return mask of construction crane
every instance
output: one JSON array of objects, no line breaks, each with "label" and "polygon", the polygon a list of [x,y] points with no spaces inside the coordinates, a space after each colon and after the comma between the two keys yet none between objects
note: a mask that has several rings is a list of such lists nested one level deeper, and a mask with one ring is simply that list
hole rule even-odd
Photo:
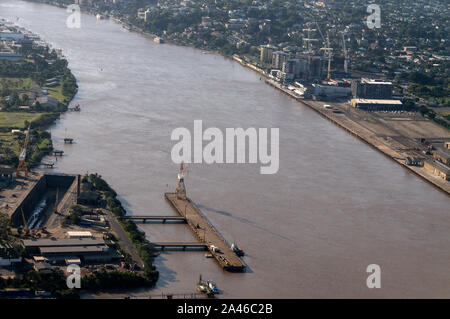
[{"label": "construction crane", "polygon": [[29,142],[30,136],[31,123],[30,123],[27,130],[25,140],[22,147],[19,157],[19,163],[17,169],[16,174],[18,177],[20,172],[24,172],[26,178],[27,176],[28,178],[28,169],[26,164],[26,160],[27,150]]},{"label": "construction crane", "polygon": [[344,32],[341,32],[343,45],[344,57],[344,69],[345,73],[348,73],[348,53],[346,48],[345,37],[345,36]]},{"label": "construction crane", "polygon": [[187,167],[185,166],[183,162],[182,161],[178,175],[178,181],[175,192],[176,192],[178,198],[181,199],[186,199],[187,197],[186,192],[186,188],[184,182],[184,178],[186,174]]},{"label": "construction crane", "polygon": [[311,36],[311,32],[313,32],[318,31],[315,29],[307,28],[302,30],[307,32],[307,38],[303,38],[303,41],[307,42],[307,51],[310,55],[312,53],[311,46],[311,42],[316,42],[319,40],[317,39],[312,39]]},{"label": "construction crane", "polygon": [[327,32],[326,45],[326,47],[319,49],[325,51],[328,56],[328,61],[327,76],[328,81],[331,77],[330,71],[331,69],[331,61],[333,48],[330,47],[330,45],[329,36]]}]

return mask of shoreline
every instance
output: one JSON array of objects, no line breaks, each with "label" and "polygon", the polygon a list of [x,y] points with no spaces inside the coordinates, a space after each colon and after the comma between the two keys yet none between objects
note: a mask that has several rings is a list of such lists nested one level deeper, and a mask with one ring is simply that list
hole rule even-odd
[{"label": "shoreline", "polygon": [[[415,166],[409,166],[405,164],[403,159],[399,160],[403,155],[398,153],[392,148],[371,136],[370,132],[360,124],[352,120],[344,114],[340,114],[338,117],[333,113],[313,105],[294,93],[286,89],[276,82],[270,79],[265,71],[252,64],[245,61],[238,55],[226,56],[215,50],[208,50],[195,47],[191,45],[186,45],[189,47],[203,51],[216,54],[237,62],[242,66],[259,74],[265,78],[265,83],[282,92],[304,105],[315,111],[326,119],[345,130],[402,166],[415,174],[444,193],[450,196],[450,185],[443,180],[437,177],[435,178],[423,170],[425,169]],[[107,18],[121,25],[128,31],[138,33],[148,38],[155,39],[157,35],[144,31],[129,22],[113,16],[107,16]],[[38,3],[53,5],[61,8],[68,7],[63,4],[52,2],[39,2]],[[93,15],[100,14],[93,11],[81,9],[81,11],[88,14]],[[169,44],[180,46],[185,46],[176,42],[163,39]],[[344,116],[348,123],[340,119]],[[27,1],[36,2],[32,0],[25,0]]]}]

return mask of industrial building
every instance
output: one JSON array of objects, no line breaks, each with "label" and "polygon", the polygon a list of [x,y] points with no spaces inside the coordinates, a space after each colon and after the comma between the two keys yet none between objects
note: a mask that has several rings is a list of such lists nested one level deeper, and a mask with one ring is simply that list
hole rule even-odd
[{"label": "industrial building", "polygon": [[367,99],[355,98],[351,100],[351,105],[352,107],[370,111],[392,111],[401,110],[404,108],[403,104],[400,100],[378,99]]},{"label": "industrial building", "polygon": [[27,252],[32,255],[45,257],[50,263],[67,263],[67,260],[80,260],[86,262],[107,262],[121,257],[115,250],[109,247],[107,242],[104,239],[91,237],[92,238],[49,239],[38,239],[24,240],[23,244]]},{"label": "industrial building", "polygon": [[429,172],[436,176],[440,177],[445,180],[448,181],[450,180],[450,167],[440,162],[436,161],[425,161],[424,166],[425,169]]},{"label": "industrial building", "polygon": [[446,141],[445,143],[444,141],[444,148],[449,149],[450,149],[450,141]]},{"label": "industrial building", "polygon": [[433,158],[437,161],[438,161],[447,165],[450,165],[450,151],[446,149],[437,149],[433,154]]},{"label": "industrial building", "polygon": [[346,98],[351,96],[351,88],[349,87],[338,86],[334,85],[330,85],[312,84],[313,89],[312,91],[312,95],[318,99],[329,99]]}]

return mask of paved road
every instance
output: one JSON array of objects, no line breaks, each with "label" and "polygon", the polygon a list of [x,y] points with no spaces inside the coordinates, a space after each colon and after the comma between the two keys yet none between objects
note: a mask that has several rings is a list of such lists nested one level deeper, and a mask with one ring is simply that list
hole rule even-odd
[{"label": "paved road", "polygon": [[109,210],[101,210],[106,214],[106,218],[109,222],[110,226],[115,234],[117,235],[120,240],[120,245],[124,251],[130,254],[134,262],[142,269],[144,269],[144,264],[142,260],[138,254],[127,234],[119,223],[113,215]]}]

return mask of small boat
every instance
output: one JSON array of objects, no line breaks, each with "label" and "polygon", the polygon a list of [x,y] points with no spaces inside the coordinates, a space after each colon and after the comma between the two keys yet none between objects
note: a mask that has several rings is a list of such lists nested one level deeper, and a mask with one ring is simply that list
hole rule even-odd
[{"label": "small boat", "polygon": [[244,251],[237,246],[238,245],[234,243],[231,245],[231,249],[236,253],[236,255],[240,257],[245,255]]},{"label": "small boat", "polygon": [[207,280],[206,283],[209,288],[214,294],[218,294],[219,292],[219,291],[216,285],[213,281]]},{"label": "small boat", "polygon": [[163,39],[159,37],[155,37],[154,40],[154,42],[160,44],[164,43],[164,40]]},{"label": "small boat", "polygon": [[217,288],[213,282],[211,282],[212,284],[210,287],[210,281],[206,281],[202,280],[202,278],[201,274],[198,282],[196,286],[197,291],[201,293],[203,293],[209,296],[209,297],[213,297],[216,292],[211,287],[211,286],[216,288],[217,293],[218,292]]}]

